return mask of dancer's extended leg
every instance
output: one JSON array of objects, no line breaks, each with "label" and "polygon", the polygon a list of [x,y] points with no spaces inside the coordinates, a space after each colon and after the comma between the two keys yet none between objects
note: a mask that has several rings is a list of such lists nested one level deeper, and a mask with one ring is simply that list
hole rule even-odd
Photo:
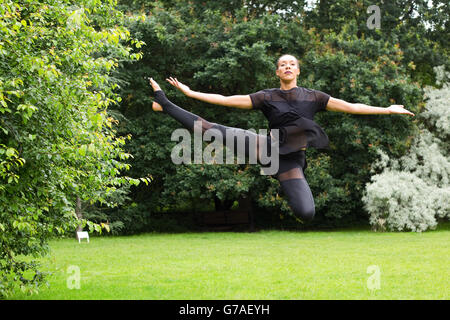
[{"label": "dancer's extended leg", "polygon": [[[238,146],[238,139],[242,139],[245,143],[245,149],[243,150],[245,157],[249,156],[251,152],[254,152],[258,159],[261,151],[262,144],[267,145],[268,140],[267,136],[257,134],[251,131],[238,128],[230,127],[215,123],[210,122],[190,112],[183,109],[169,101],[162,90],[157,90],[155,93],[155,101],[162,106],[162,110],[180,123],[186,128],[192,131],[194,130],[195,122],[200,120],[202,132],[204,132],[209,129],[215,129],[222,133],[223,143],[225,146],[227,137],[231,137],[235,140],[233,144],[235,153],[239,153]],[[251,150],[252,147],[256,149]]]}]

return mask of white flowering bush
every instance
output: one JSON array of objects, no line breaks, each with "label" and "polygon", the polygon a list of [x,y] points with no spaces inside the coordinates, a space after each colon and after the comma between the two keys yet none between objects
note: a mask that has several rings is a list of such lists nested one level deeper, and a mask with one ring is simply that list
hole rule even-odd
[{"label": "white flowering bush", "polygon": [[369,214],[369,220],[374,230],[390,230],[422,232],[436,227],[439,219],[448,219],[450,215],[450,159],[449,155],[450,147],[450,88],[448,83],[440,89],[427,89],[426,94],[429,99],[426,106],[426,110],[418,116],[422,124],[420,132],[414,141],[408,154],[399,159],[390,159],[384,152],[379,151],[380,157],[378,162],[373,165],[372,170],[382,170],[382,172],[373,176],[367,185],[363,198],[364,205]]}]

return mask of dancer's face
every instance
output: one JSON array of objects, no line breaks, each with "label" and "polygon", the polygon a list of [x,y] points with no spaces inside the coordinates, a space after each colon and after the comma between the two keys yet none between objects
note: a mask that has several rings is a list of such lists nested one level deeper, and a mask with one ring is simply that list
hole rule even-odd
[{"label": "dancer's face", "polygon": [[294,56],[288,55],[283,55],[278,61],[278,66],[276,71],[276,75],[283,81],[289,81],[296,80],[297,76],[301,73],[300,72],[298,61]]}]

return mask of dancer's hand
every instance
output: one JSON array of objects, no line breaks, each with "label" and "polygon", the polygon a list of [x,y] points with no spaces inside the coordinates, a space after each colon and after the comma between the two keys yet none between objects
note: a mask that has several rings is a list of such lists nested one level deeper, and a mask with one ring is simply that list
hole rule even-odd
[{"label": "dancer's hand", "polygon": [[[150,84],[152,87],[154,91],[161,90],[161,89],[157,82],[151,78],[149,80]],[[153,110],[156,111],[163,111],[161,105],[156,102],[153,102],[152,107]]]},{"label": "dancer's hand", "polygon": [[188,86],[183,84],[176,79],[178,78],[168,77],[170,78],[166,79],[170,84],[178,89],[186,95],[189,96],[189,94],[191,91],[189,87]]},{"label": "dancer's hand", "polygon": [[392,105],[387,108],[389,110],[390,114],[405,114],[409,115],[414,116],[414,113],[411,112],[405,109],[403,105]]}]

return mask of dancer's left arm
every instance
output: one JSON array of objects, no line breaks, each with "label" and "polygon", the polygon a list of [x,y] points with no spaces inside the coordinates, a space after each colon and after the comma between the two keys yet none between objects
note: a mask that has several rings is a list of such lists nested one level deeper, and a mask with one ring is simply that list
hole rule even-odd
[{"label": "dancer's left arm", "polygon": [[332,111],[341,112],[355,114],[405,114],[413,116],[415,114],[405,109],[403,105],[392,105],[386,108],[382,107],[378,107],[370,106],[364,104],[358,103],[350,103],[340,99],[330,97],[325,110]]}]

